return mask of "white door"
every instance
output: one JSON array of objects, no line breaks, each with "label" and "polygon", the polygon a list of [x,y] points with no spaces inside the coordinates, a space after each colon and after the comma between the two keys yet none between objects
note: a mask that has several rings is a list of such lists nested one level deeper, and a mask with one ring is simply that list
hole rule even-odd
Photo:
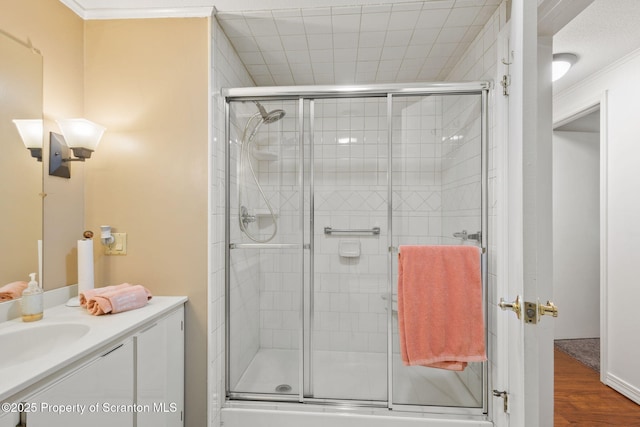
[{"label": "white door", "polygon": [[499,244],[503,249],[498,255],[499,285],[497,299],[502,296],[510,303],[519,295],[521,306],[521,320],[514,313],[497,311],[497,331],[507,336],[498,338],[498,356],[508,368],[506,373],[498,374],[494,385],[508,393],[508,415],[501,414],[502,402],[499,397],[493,401],[496,425],[523,426],[553,426],[553,321],[550,315],[540,316],[538,311],[539,303],[545,305],[548,299],[552,299],[551,206],[551,89],[550,69],[551,49],[550,39],[537,37],[537,2],[525,0],[513,0],[512,5],[508,42],[501,36],[505,64],[499,64],[499,68],[509,75],[508,96],[503,96],[500,86],[496,91],[497,114],[507,116],[508,129],[498,156],[503,166],[497,179],[501,198],[497,223]]}]

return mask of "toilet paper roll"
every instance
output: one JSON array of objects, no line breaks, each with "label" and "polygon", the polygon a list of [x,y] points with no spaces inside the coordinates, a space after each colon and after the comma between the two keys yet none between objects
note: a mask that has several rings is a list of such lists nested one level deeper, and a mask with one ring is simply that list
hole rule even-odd
[{"label": "toilet paper roll", "polygon": [[94,273],[93,250],[93,242],[90,238],[85,240],[78,240],[77,244],[78,252],[78,293],[94,288]]}]

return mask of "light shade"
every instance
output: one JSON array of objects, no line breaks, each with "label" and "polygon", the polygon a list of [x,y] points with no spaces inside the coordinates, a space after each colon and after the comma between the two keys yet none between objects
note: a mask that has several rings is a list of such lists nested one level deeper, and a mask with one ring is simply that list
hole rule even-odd
[{"label": "light shade", "polygon": [[91,151],[95,151],[102,136],[105,130],[105,128],[84,118],[77,118],[73,119],[62,119],[56,120],[59,126],[68,147],[72,149],[77,148],[82,148]]},{"label": "light shade", "polygon": [[14,119],[13,122],[17,128],[24,145],[27,149],[38,148],[43,148],[43,121],[40,119]]},{"label": "light shade", "polygon": [[556,81],[562,77],[568,72],[571,67],[577,60],[577,56],[573,54],[566,53],[553,54],[552,73],[552,81]]}]

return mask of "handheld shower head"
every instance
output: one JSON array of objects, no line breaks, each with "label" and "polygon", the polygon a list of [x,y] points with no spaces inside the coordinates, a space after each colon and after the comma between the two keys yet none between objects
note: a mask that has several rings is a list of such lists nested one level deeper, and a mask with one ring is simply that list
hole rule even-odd
[{"label": "handheld shower head", "polygon": [[254,101],[262,117],[263,122],[266,124],[270,124],[275,122],[283,118],[286,114],[284,110],[278,109],[268,112],[266,110],[258,101]]}]

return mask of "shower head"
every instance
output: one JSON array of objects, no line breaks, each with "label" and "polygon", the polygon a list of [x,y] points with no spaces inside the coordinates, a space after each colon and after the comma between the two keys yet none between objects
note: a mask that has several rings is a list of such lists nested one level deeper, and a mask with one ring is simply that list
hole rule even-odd
[{"label": "shower head", "polygon": [[268,112],[266,110],[258,101],[254,101],[257,106],[260,113],[262,117],[263,122],[266,124],[270,124],[275,122],[283,118],[286,114],[284,110],[278,109]]}]

